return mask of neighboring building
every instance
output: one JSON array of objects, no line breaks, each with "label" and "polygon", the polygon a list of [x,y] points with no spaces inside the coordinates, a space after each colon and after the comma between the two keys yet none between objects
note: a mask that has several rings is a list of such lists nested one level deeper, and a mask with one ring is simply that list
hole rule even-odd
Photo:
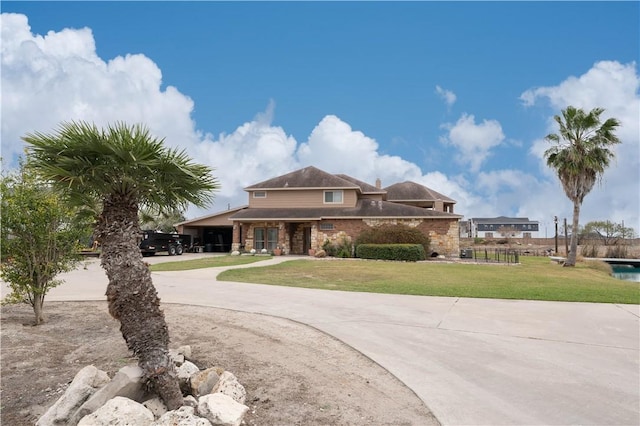
[{"label": "neighboring building", "polygon": [[493,238],[497,239],[502,238],[537,238],[539,230],[539,222],[530,220],[527,218],[513,218],[501,216],[493,218],[473,218],[468,221],[463,221],[460,226],[462,237]]},{"label": "neighboring building", "polygon": [[[278,246],[286,253],[297,254],[307,254],[310,249],[320,249],[326,241],[339,241],[343,238],[354,240],[363,229],[385,223],[401,223],[420,229],[430,237],[433,252],[456,257],[459,253],[459,235],[458,222],[461,216],[453,213],[455,201],[430,189],[412,182],[396,184],[383,189],[379,179],[374,186],[343,174],[330,174],[314,167],[308,167],[246,187],[249,200],[248,206],[177,224],[179,232],[201,237],[202,244],[216,244],[216,234],[224,247],[248,250],[252,249],[273,251]],[[231,221],[232,225],[224,225],[224,221]],[[214,239],[207,238],[207,231]]]}]

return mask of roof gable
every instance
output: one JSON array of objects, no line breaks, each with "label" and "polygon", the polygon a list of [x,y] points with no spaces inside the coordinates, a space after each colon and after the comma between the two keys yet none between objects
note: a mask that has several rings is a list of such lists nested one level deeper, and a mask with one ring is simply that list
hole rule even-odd
[{"label": "roof gable", "polygon": [[434,201],[438,200],[450,203],[456,203],[456,201],[425,186],[411,181],[406,181],[401,183],[397,183],[384,188],[387,192],[387,201]]},{"label": "roof gable", "polygon": [[304,168],[255,184],[245,188],[245,191],[275,189],[298,189],[319,188],[342,189],[361,189],[358,185],[350,181],[323,171],[312,166]]},{"label": "roof gable", "polygon": [[343,179],[353,183],[359,186],[362,193],[365,194],[385,194],[386,192],[385,190],[381,189],[352,177],[344,174],[336,174],[335,176]]}]

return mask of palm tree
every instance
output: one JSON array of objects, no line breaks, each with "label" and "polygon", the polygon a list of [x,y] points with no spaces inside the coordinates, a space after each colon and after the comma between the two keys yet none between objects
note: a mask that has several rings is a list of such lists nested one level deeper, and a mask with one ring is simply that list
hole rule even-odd
[{"label": "palm tree", "polygon": [[82,206],[100,206],[95,225],[95,235],[101,245],[101,264],[107,274],[109,282],[106,292],[110,314],[120,321],[122,334],[128,347],[138,359],[146,380],[172,411],[184,403],[168,352],[169,334],[158,296],[139,249],[139,208],[150,208],[161,211],[187,207],[189,202],[201,207],[209,204],[218,185],[209,167],[193,163],[184,151],[164,148],[163,140],[152,137],[146,127],[139,125],[130,126],[124,123],[117,123],[102,130],[85,122],[65,122],[51,134],[35,133],[27,135],[22,139],[30,145],[27,152],[38,172],[66,195],[72,204]]},{"label": "palm tree", "polygon": [[[574,203],[572,230],[579,230],[579,217],[581,205],[585,197],[591,190],[596,182],[601,179],[605,169],[609,166],[610,160],[614,158],[614,154],[610,149],[613,145],[621,142],[614,133],[620,123],[616,118],[609,118],[602,124],[600,116],[605,109],[595,108],[588,113],[569,105],[562,113],[562,117],[557,115],[553,117],[559,126],[559,134],[549,134],[544,138],[555,145],[544,152],[548,167],[554,168],[557,173],[567,197]],[[565,266],[575,266],[577,251],[577,232],[572,232],[570,247]]]}]

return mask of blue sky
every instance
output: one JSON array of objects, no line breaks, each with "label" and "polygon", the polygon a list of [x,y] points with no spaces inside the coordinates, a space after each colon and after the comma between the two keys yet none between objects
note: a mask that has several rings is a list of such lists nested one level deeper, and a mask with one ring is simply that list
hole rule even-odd
[{"label": "blue sky", "polygon": [[[86,119],[102,124],[119,119],[143,121],[169,144],[185,148],[197,160],[214,166],[223,186],[211,211],[247,203],[242,187],[311,164],[330,172],[348,174],[371,183],[379,176],[385,186],[405,179],[420,182],[459,201],[455,210],[466,217],[516,215],[547,223],[553,216],[571,217],[571,205],[542,159],[544,135],[555,130],[550,119],[569,103],[586,109],[600,105],[623,122],[618,158],[601,183],[586,199],[581,222],[599,219],[623,220],[639,232],[640,156],[638,74],[640,4],[636,2],[134,2],[2,2],[3,21],[2,104],[2,140],[4,160],[22,149],[19,137],[32,130],[49,131],[61,120]],[[189,216],[207,213],[191,209]]]}]

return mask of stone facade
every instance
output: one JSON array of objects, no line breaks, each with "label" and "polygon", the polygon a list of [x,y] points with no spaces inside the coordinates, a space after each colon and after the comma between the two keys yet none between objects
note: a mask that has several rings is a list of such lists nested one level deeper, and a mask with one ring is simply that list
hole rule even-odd
[{"label": "stone facade", "polygon": [[[440,255],[455,256],[459,255],[459,228],[457,219],[438,218],[438,219],[344,219],[289,223],[283,221],[273,222],[259,222],[242,225],[242,232],[243,241],[235,244],[235,251],[243,247],[246,252],[254,248],[254,228],[278,228],[278,239],[277,246],[281,248],[285,254],[307,254],[309,249],[321,249],[326,242],[339,243],[344,239],[350,242],[354,242],[358,235],[365,229],[385,224],[402,224],[419,229],[431,239],[431,251]],[[236,223],[234,227],[234,241],[239,241],[240,235],[239,229],[241,225]]]}]

